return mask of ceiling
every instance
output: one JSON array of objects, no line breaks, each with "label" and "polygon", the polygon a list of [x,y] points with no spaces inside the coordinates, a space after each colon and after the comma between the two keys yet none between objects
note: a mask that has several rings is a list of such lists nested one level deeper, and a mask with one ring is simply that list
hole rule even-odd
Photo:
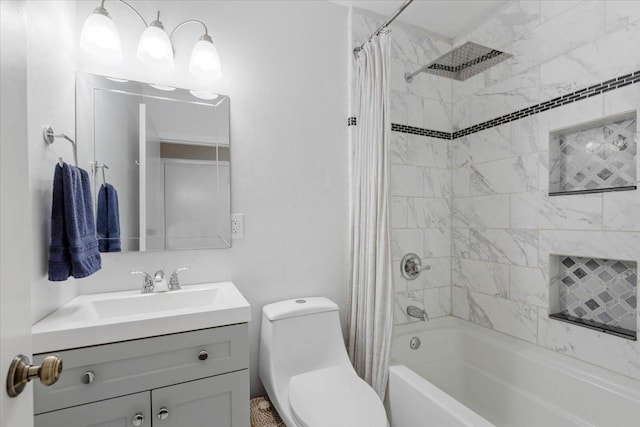
[{"label": "ceiling", "polygon": [[[447,38],[454,38],[472,29],[485,18],[508,2],[508,0],[415,0],[397,19],[403,22],[424,28]],[[371,11],[384,16],[390,16],[405,0],[383,0],[379,1],[373,0],[366,1],[354,0],[335,0],[332,2],[346,6],[352,6]]]}]

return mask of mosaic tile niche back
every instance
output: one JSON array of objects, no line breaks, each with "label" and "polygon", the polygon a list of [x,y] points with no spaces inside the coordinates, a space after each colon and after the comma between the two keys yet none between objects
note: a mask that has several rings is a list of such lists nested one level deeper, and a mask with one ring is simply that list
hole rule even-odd
[{"label": "mosaic tile niche back", "polygon": [[625,338],[635,340],[637,327],[637,263],[632,261],[612,260],[559,255],[551,255],[551,265],[555,274],[552,274],[550,300],[550,317],[569,322]]},{"label": "mosaic tile niche back", "polygon": [[636,112],[621,116],[613,117],[551,133],[549,152],[550,158],[549,181],[549,190],[551,196],[636,189],[636,138],[637,128]]}]

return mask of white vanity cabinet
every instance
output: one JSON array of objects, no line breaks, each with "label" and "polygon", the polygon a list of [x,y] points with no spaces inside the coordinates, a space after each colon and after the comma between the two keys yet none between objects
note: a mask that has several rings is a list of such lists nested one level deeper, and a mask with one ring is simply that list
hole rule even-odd
[{"label": "white vanity cabinet", "polygon": [[154,426],[173,427],[191,426],[195,427],[224,426],[249,426],[249,392],[248,387],[249,381],[248,370],[241,371],[158,389],[151,391],[151,410]]},{"label": "white vanity cabinet", "polygon": [[34,418],[36,427],[117,427],[148,426],[152,425],[149,392],[135,394],[78,406],[39,415]]},{"label": "white vanity cabinet", "polygon": [[[123,427],[127,426],[198,427],[245,427],[249,426],[248,324],[239,324],[81,348],[57,351],[62,358],[64,368],[58,383],[46,388],[36,383],[34,391],[35,427]],[[34,356],[36,364],[50,353]]]}]

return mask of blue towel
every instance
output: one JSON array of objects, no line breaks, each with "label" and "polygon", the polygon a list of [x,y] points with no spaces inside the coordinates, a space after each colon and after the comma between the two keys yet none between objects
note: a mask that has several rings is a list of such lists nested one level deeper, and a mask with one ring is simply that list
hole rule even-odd
[{"label": "blue towel", "polygon": [[54,174],[51,229],[51,242],[49,250],[49,281],[64,281],[70,276],[77,278],[89,276],[101,268],[101,260],[98,248],[92,205],[90,183],[88,173],[82,169],[64,163],[62,167],[56,165]]},{"label": "blue towel", "polygon": [[103,183],[98,193],[97,210],[97,227],[99,252],[121,252],[120,231],[118,197],[117,192],[113,186],[108,183]]}]

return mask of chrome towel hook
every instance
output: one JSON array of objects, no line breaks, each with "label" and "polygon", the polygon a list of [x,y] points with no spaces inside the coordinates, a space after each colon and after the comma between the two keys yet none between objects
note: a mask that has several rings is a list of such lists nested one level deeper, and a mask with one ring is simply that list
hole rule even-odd
[{"label": "chrome towel hook", "polygon": [[102,172],[103,184],[107,184],[105,169],[109,169],[108,165],[107,165],[103,163],[100,164],[95,161],[91,161],[92,167],[92,171],[95,177],[96,174],[97,176],[97,169],[101,169]]}]

